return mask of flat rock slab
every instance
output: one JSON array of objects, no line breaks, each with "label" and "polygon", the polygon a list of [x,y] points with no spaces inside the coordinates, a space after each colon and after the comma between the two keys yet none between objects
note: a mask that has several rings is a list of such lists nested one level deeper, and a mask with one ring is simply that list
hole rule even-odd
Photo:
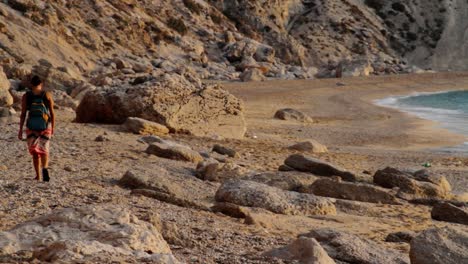
[{"label": "flat rock slab", "polygon": [[277,111],[274,116],[276,119],[285,120],[292,120],[307,123],[311,123],[313,122],[312,118],[311,118],[302,112],[298,110],[289,108],[285,108]]},{"label": "flat rock slab", "polygon": [[162,142],[155,142],[149,145],[147,149],[146,148],[146,153],[158,156],[163,158],[175,160],[186,161],[196,163],[203,161],[203,157],[197,152],[186,146],[182,145],[169,141],[164,141]]},{"label": "flat rock slab", "polygon": [[306,216],[336,214],[336,209],[333,203],[328,199],[319,197],[309,194],[303,194],[294,192],[286,191],[257,182],[241,180],[231,180],[224,183],[218,190],[215,197],[217,202],[224,202],[231,203],[243,206],[263,208],[275,213],[290,215],[302,215]]},{"label": "flat rock slab", "polygon": [[147,135],[164,135],[169,133],[169,129],[165,126],[155,122],[150,121],[140,118],[132,117],[128,117],[123,126],[126,130],[136,134]]},{"label": "flat rock slab", "polygon": [[300,237],[289,245],[283,248],[275,249],[265,253],[264,255],[268,257],[280,259],[288,261],[298,261],[301,263],[308,263],[315,264],[313,263],[324,264],[334,264],[336,263],[327,253],[322,247],[315,239],[306,237]]},{"label": "flat rock slab", "polygon": [[446,227],[444,228],[440,228],[430,229],[422,232],[411,241],[410,254],[411,264],[455,264],[468,263],[468,231],[452,227]]},{"label": "flat rock slab", "polygon": [[408,256],[396,250],[385,248],[373,241],[349,233],[336,231],[331,229],[317,229],[303,236],[314,238],[318,241],[332,258],[347,263],[374,264],[409,264],[410,262]]},{"label": "flat rock slab", "polygon": [[449,203],[439,203],[434,206],[431,212],[431,217],[435,220],[448,222],[457,223],[465,225],[468,225],[468,208],[464,207],[459,207]]},{"label": "flat rock slab", "polygon": [[343,180],[350,181],[355,181],[356,177],[355,175],[329,163],[313,158],[309,157],[299,154],[295,154],[290,156],[286,159],[284,163],[288,166],[296,170],[304,172],[308,172],[320,176],[340,176]]},{"label": "flat rock slab", "polygon": [[304,173],[295,171],[285,172],[277,171],[279,172],[266,172],[254,174],[249,176],[243,179],[261,183],[287,191],[306,192],[307,187],[313,183],[319,178],[309,173]]},{"label": "flat rock slab", "polygon": [[123,177],[119,180],[119,185],[132,190],[132,194],[145,196],[169,203],[184,207],[200,209],[205,209],[209,207],[201,201],[207,198],[204,196],[199,196],[204,193],[207,195],[212,196],[214,192],[213,188],[196,179],[190,175],[185,176],[175,175],[160,167],[153,167],[146,169],[134,168],[126,172]]},{"label": "flat rock slab", "polygon": [[111,205],[95,207],[71,208],[56,210],[49,214],[21,224],[8,231],[0,232],[0,253],[5,254],[13,254],[20,251],[26,251],[33,252],[33,257],[42,261],[69,263],[75,261],[91,262],[99,257],[116,257],[121,256],[139,260],[150,259],[157,260],[161,263],[178,263],[172,255],[170,248],[155,226],[147,222],[140,220],[126,209]]},{"label": "flat rock slab", "polygon": [[312,184],[308,189],[308,193],[311,193],[320,196],[342,199],[359,201],[372,203],[393,204],[401,204],[395,196],[391,194],[389,190],[379,187],[368,184],[358,183],[345,182],[337,180],[327,179],[319,179]]},{"label": "flat rock slab", "polygon": [[328,152],[328,148],[324,145],[314,140],[310,140],[302,142],[301,142],[288,147],[289,149],[293,150],[309,152],[316,153],[326,153]]}]

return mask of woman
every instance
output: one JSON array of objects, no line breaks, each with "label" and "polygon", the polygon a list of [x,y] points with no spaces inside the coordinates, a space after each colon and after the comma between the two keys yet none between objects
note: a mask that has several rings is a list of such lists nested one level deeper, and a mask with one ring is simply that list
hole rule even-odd
[{"label": "woman", "polygon": [[[26,120],[26,126],[27,143],[30,154],[33,156],[33,162],[36,175],[35,180],[40,180],[41,166],[43,181],[49,181],[50,179],[48,170],[49,154],[49,140],[54,133],[55,123],[54,103],[51,94],[43,90],[43,84],[41,80],[38,76],[33,76],[31,80],[31,90],[22,96],[22,107],[20,123],[20,127],[18,135],[19,140],[23,140],[23,127]],[[26,119],[26,112],[28,114]]]}]

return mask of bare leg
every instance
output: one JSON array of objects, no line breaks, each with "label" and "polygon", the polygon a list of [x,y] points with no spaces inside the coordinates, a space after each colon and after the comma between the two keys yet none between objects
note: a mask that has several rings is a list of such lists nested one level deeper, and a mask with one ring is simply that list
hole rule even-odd
[{"label": "bare leg", "polygon": [[36,173],[36,177],[35,180],[39,180],[40,178],[41,164],[41,160],[39,155],[33,155],[33,160],[34,168]]},{"label": "bare leg", "polygon": [[45,155],[41,155],[42,167],[42,180],[45,182],[49,182],[50,180],[50,178],[48,168],[48,156],[46,153]]},{"label": "bare leg", "polygon": [[42,168],[48,168],[49,163],[49,159],[48,154],[43,154],[45,155],[41,155]]}]

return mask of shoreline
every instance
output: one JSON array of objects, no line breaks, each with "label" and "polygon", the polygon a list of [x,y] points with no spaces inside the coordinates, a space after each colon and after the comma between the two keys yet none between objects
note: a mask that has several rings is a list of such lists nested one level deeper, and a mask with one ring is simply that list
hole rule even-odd
[{"label": "shoreline", "polygon": [[[284,81],[271,81],[256,83],[222,83],[226,88],[235,95],[243,99],[246,106],[246,114],[249,130],[270,134],[276,134],[281,138],[293,138],[297,140],[311,138],[342,147],[356,146],[381,149],[408,150],[427,150],[459,146],[465,142],[465,136],[442,128],[438,122],[421,118],[415,115],[393,108],[376,104],[375,101],[391,97],[411,95],[413,93],[422,93],[445,92],[468,89],[468,73],[426,73],[419,74],[392,76],[377,76],[357,78],[327,79]],[[317,121],[314,125],[307,127],[313,133],[297,133],[293,130],[297,127],[291,124],[272,121],[273,112],[282,107],[289,107],[296,108],[307,113]],[[341,133],[342,137],[335,140],[333,135],[328,140],[323,130],[327,130],[332,133],[337,132],[345,128],[347,133]],[[370,138],[359,137],[359,128],[367,128]],[[345,86],[337,86],[338,82],[345,83]],[[262,122],[260,118],[270,119],[266,122]],[[258,125],[259,121],[264,124],[263,128]],[[395,127],[399,131],[392,131]],[[315,134],[315,138],[308,135]],[[289,132],[284,129],[289,128]]]},{"label": "shoreline", "polygon": [[[457,145],[451,146],[445,146],[439,147],[434,149],[434,151],[451,151],[458,153],[468,153],[466,146],[468,138],[468,134],[461,130],[451,126],[450,122],[448,122],[437,116],[437,110],[446,111],[453,111],[443,109],[427,107],[423,107],[419,109],[418,107],[414,108],[410,106],[400,105],[398,101],[409,98],[428,95],[438,95],[461,91],[468,91],[467,89],[457,89],[455,90],[448,90],[433,92],[413,92],[412,94],[406,95],[392,96],[374,100],[373,103],[378,106],[399,111],[404,114],[408,114],[416,118],[425,120],[429,121],[433,123],[435,127],[447,130],[458,135],[466,137],[464,141]],[[423,111],[427,110],[428,112]]]}]

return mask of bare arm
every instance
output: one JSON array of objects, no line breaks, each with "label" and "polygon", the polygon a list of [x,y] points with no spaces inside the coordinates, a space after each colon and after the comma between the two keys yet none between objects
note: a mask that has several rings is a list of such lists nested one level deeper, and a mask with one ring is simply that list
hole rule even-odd
[{"label": "bare arm", "polygon": [[50,121],[51,122],[52,130],[52,134],[54,133],[55,129],[55,118],[54,103],[52,95],[49,93],[47,93],[47,98],[49,102]]},{"label": "bare arm", "polygon": [[26,117],[27,106],[27,102],[26,95],[25,93],[22,98],[22,103],[20,119],[20,126],[18,135],[18,139],[21,140],[23,139],[23,129]]}]

